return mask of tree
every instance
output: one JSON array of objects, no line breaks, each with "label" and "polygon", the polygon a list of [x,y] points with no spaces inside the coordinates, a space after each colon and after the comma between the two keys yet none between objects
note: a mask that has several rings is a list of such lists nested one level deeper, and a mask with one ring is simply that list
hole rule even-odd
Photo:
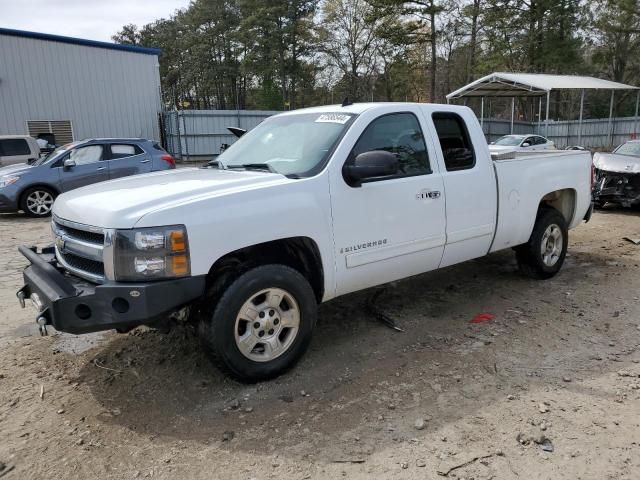
[{"label": "tree", "polygon": [[351,100],[360,100],[363,96],[363,80],[369,77],[375,70],[376,46],[376,19],[371,19],[372,9],[371,5],[364,0],[326,0],[323,6],[321,24],[318,31],[319,37],[320,49],[328,58],[330,67],[337,68],[343,75],[342,81],[346,86],[346,92]]}]

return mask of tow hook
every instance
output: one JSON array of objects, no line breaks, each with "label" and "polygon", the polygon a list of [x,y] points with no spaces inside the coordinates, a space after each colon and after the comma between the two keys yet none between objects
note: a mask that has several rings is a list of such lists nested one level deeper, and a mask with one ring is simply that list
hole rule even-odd
[{"label": "tow hook", "polygon": [[47,324],[47,320],[44,316],[39,316],[36,321],[38,325],[39,331],[41,336],[47,336],[48,334],[46,326]]}]

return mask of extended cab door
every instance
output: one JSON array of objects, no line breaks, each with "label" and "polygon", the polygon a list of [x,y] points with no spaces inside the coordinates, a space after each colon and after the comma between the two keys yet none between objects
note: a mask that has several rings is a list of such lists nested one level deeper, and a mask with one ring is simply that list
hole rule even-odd
[{"label": "extended cab door", "polygon": [[[61,168],[60,179],[63,191],[67,191],[87,185],[107,180],[108,178],[108,167],[107,163],[104,159],[104,145],[93,144],[71,149],[66,156],[61,159],[57,168]],[[75,166],[64,167],[64,162],[68,159],[75,161]]]},{"label": "extended cab door", "polygon": [[[442,178],[434,157],[434,148],[430,137],[424,135],[423,118],[417,106],[406,106],[406,111],[397,112],[397,107],[390,107],[388,115],[376,108],[375,113],[366,111],[358,117],[349,131],[345,149],[337,151],[332,162],[330,184],[335,247],[337,290],[338,295],[384,283],[437,268],[441,259],[445,242],[445,203]],[[397,175],[368,180],[360,186],[351,186],[343,174],[343,166],[352,162],[359,153],[380,150],[396,153],[400,164],[400,171]]]},{"label": "extended cab door", "polygon": [[443,267],[482,256],[488,253],[492,241],[496,223],[497,207],[497,187],[493,165],[481,127],[472,112],[466,108],[440,111],[436,108],[430,115],[439,146],[438,153],[446,195],[446,216],[447,220],[446,233],[447,241],[441,265]]},{"label": "extended cab door", "polygon": [[109,178],[113,179],[137,174],[150,172],[152,165],[150,156],[140,146],[133,144],[110,144],[110,157],[108,161],[109,173]]}]

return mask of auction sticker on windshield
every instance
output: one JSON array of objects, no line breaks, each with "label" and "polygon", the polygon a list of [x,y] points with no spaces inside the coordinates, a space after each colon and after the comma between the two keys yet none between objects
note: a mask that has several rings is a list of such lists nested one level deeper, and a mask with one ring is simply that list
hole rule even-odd
[{"label": "auction sticker on windshield", "polygon": [[317,123],[333,123],[344,124],[349,121],[351,115],[339,114],[323,114],[318,117],[315,121]]}]

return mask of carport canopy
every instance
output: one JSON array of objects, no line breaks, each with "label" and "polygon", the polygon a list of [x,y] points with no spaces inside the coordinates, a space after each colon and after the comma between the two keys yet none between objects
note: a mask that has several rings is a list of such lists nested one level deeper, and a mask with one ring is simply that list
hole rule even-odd
[{"label": "carport canopy", "polygon": [[548,131],[550,94],[555,90],[581,90],[580,121],[580,130],[579,137],[581,137],[585,90],[604,90],[611,91],[609,122],[612,120],[615,90],[637,90],[635,111],[636,125],[633,132],[637,132],[638,107],[640,100],[640,88],[608,80],[584,76],[520,73],[495,72],[470,83],[451,93],[446,96],[448,103],[455,99],[470,97],[478,97],[482,98],[481,107],[481,124],[484,116],[484,97],[511,97],[512,101],[511,118],[511,132],[513,132],[513,124],[515,107],[514,103],[515,97],[540,97],[538,118],[541,119],[542,98],[546,96],[546,106],[545,129]]}]

